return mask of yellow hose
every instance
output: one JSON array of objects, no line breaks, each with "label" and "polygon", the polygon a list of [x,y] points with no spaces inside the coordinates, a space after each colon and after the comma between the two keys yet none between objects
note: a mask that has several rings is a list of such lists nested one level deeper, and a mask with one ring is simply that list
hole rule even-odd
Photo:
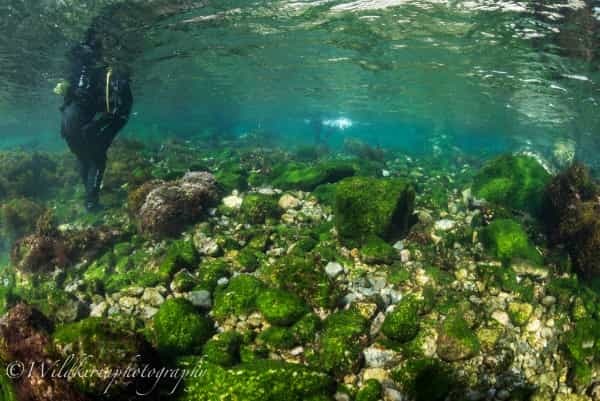
[{"label": "yellow hose", "polygon": [[105,91],[106,99],[106,109],[109,114],[110,112],[110,78],[112,73],[112,69],[110,67],[107,71],[106,78],[106,87]]}]

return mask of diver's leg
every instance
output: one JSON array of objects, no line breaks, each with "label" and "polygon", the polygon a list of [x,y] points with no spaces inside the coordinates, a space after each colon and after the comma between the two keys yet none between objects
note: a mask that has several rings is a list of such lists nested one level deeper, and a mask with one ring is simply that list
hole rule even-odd
[{"label": "diver's leg", "polygon": [[89,209],[96,209],[99,205],[99,196],[106,165],[106,152],[102,149],[95,149],[98,153],[94,155],[90,162],[90,166],[87,174],[86,189],[86,207]]},{"label": "diver's leg", "polygon": [[87,116],[85,109],[75,102],[74,101],[62,108],[61,136],[63,137],[72,153],[76,156],[78,164],[80,177],[87,193],[87,185],[90,168],[90,157],[87,144],[87,141],[85,137],[84,122]]}]

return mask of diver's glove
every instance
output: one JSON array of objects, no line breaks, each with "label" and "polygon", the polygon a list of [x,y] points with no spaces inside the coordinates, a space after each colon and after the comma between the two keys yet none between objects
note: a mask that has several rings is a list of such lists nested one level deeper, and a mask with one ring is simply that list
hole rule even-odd
[{"label": "diver's glove", "polygon": [[61,79],[57,84],[54,89],[53,92],[57,95],[64,96],[68,91],[70,87],[70,83],[66,80],[65,79]]}]

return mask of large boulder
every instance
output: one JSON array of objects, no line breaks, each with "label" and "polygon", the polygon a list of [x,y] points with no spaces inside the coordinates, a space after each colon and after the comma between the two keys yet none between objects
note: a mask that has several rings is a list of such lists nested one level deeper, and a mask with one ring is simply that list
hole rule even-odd
[{"label": "large boulder", "polygon": [[488,162],[474,177],[473,190],[475,197],[511,209],[523,210],[535,215],[539,214],[541,210],[544,190],[551,177],[537,160],[532,157],[523,155],[504,155]]},{"label": "large boulder", "polygon": [[312,370],[302,365],[272,360],[260,360],[241,364],[229,369],[201,360],[194,359],[183,362],[188,370],[197,369],[203,374],[191,375],[186,378],[186,387],[180,399],[184,401],[208,401],[231,400],[258,401],[277,401],[282,400],[295,401],[331,399],[334,388],[332,380],[327,374]]},{"label": "large boulder", "polygon": [[106,227],[100,227],[62,231],[38,228],[37,232],[19,240],[14,244],[11,254],[11,260],[13,264],[20,272],[35,273],[52,271],[55,266],[64,267],[84,259],[93,259],[122,236],[122,232]]},{"label": "large boulder", "polygon": [[483,229],[481,233],[482,241],[490,252],[496,257],[504,262],[510,262],[516,259],[524,259],[539,264],[543,262],[541,255],[530,241],[524,228],[517,221],[509,219],[496,219]]},{"label": "large boulder", "polygon": [[362,316],[357,308],[352,308],[331,314],[325,321],[323,330],[320,334],[316,346],[316,352],[312,357],[312,363],[321,370],[329,372],[340,378],[349,373],[356,373],[360,366],[361,362],[361,351],[366,345],[367,338],[366,333],[368,329],[368,320]]},{"label": "large boulder", "polygon": [[[53,335],[53,345],[60,356],[66,361],[73,357],[73,362],[81,372],[91,372],[95,369],[111,372],[123,372],[127,369],[160,368],[161,364],[156,352],[143,337],[126,327],[125,322],[114,320],[98,318],[88,318],[79,322],[63,325],[56,330]],[[73,375],[72,380],[74,385],[82,392],[91,396],[110,396],[112,400],[126,400],[134,398],[137,391],[144,393],[148,392],[147,398],[151,400],[158,398],[158,391],[150,392],[154,384],[154,378],[141,375],[119,375],[113,376],[91,375]]]},{"label": "large boulder", "polygon": [[191,355],[200,352],[204,343],[213,335],[213,324],[210,319],[199,313],[189,301],[179,298],[174,298],[166,301],[162,304],[158,312],[148,324],[149,336],[162,356],[168,359],[182,355]]},{"label": "large boulder", "polygon": [[364,177],[352,177],[343,180],[337,184],[334,210],[336,227],[341,240],[347,246],[362,246],[375,235],[387,240],[405,234],[410,226],[414,207],[415,192],[411,184],[399,179],[380,179]]},{"label": "large boulder", "polygon": [[[26,367],[34,366],[38,368],[29,370],[13,381],[14,389],[18,400],[43,401],[83,401],[91,399],[77,391],[65,378],[58,375],[53,375],[42,369],[42,362],[48,366],[53,357],[49,351],[51,347],[51,339],[49,335],[52,329],[52,323],[38,311],[24,304],[18,304],[5,315],[0,322],[0,358],[2,364],[17,361]],[[18,371],[12,370],[13,374],[17,375]],[[2,374],[5,375],[4,365]]]},{"label": "large boulder", "polygon": [[591,177],[588,170],[580,164],[575,164],[568,169],[555,177],[547,187],[544,208],[544,221],[551,242],[565,245],[571,257],[575,269],[586,279],[600,274],[600,189]]},{"label": "large boulder", "polygon": [[139,228],[144,233],[157,237],[178,235],[186,225],[198,221],[206,212],[209,207],[216,205],[218,198],[218,189],[216,181],[213,175],[207,172],[187,172],[181,180],[160,183],[146,195],[145,199],[138,211]]},{"label": "large boulder", "polygon": [[276,198],[268,195],[253,193],[245,196],[241,205],[240,211],[242,219],[249,224],[263,224],[270,219],[278,219],[282,212],[282,210],[279,206]]},{"label": "large boulder", "polygon": [[274,180],[274,186],[286,189],[297,189],[307,191],[313,191],[317,186],[328,183],[334,183],[344,178],[356,175],[356,170],[352,163],[340,161],[331,161],[329,162],[323,162],[313,166],[293,166],[284,172]]}]

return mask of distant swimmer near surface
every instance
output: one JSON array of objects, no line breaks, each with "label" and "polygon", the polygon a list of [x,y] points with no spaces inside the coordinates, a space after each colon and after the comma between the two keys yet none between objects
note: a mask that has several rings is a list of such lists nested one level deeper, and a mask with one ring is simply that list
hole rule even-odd
[{"label": "distant swimmer near surface", "polygon": [[129,82],[129,74],[111,66],[102,59],[103,44],[102,35],[98,34],[94,28],[89,28],[85,41],[72,48],[69,55],[69,74],[68,79],[58,84],[54,93],[64,95],[64,102],[60,109],[62,113],[61,135],[77,158],[80,166],[80,172],[85,188],[85,205],[88,210],[93,210],[99,207],[99,195],[107,159],[107,152],[116,135],[127,123],[133,103],[133,98]]}]

